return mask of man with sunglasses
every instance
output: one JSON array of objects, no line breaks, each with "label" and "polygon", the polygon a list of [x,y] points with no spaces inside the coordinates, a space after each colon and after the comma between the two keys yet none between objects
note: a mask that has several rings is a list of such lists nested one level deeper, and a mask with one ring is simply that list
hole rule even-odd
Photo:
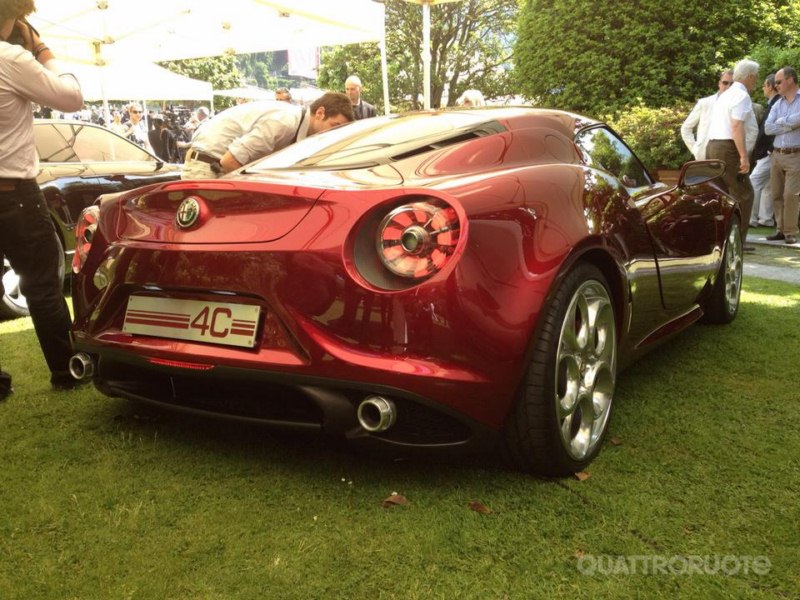
[{"label": "man with sunglasses", "polygon": [[681,135],[685,144],[696,160],[701,160],[705,159],[709,123],[712,108],[719,96],[727,90],[733,84],[733,70],[727,70],[721,73],[718,83],[718,93],[699,99],[681,127]]},{"label": "man with sunglasses", "polygon": [[155,152],[149,142],[148,133],[147,128],[143,119],[143,111],[141,106],[137,103],[132,103],[128,109],[129,118],[124,135],[126,138],[149,151]]},{"label": "man with sunglasses", "polygon": [[[68,363],[72,353],[69,333],[71,318],[63,295],[59,266],[62,256],[45,200],[36,180],[40,168],[34,140],[32,102],[67,112],[79,111],[84,103],[79,84],[73,76],[61,71],[52,53],[24,18],[35,10],[33,0],[1,0],[0,5],[0,136],[0,257],[4,254],[20,278],[20,291],[26,296],[34,327],[51,374],[51,385],[57,389],[72,387],[77,383],[69,374]],[[10,376],[0,371],[0,400],[10,393]]]},{"label": "man with sunglasses", "polygon": [[777,230],[775,234],[765,239],[773,241],[783,240],[787,244],[796,244],[798,235],[798,219],[800,215],[800,132],[800,102],[796,69],[786,66],[775,74],[775,83],[781,97],[773,107],[764,124],[765,134],[774,135],[770,183]]}]

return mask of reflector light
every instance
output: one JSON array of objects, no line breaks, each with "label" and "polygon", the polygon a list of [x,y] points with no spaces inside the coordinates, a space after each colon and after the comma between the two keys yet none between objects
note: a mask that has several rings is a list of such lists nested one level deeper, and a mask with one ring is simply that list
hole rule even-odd
[{"label": "reflector light", "polygon": [[206,371],[215,368],[214,365],[181,361],[153,358],[148,358],[148,362],[152,364],[171,367],[191,370]]},{"label": "reflector light", "polygon": [[72,268],[74,273],[78,273],[84,264],[91,248],[93,238],[98,226],[99,218],[99,207],[95,206],[90,206],[83,210],[76,224],[75,233],[76,244],[73,259]]},{"label": "reflector light", "polygon": [[390,212],[381,222],[377,236],[378,251],[383,264],[393,273],[405,278],[420,279],[427,277],[440,270],[454,252],[459,238],[460,226],[455,209],[440,201],[422,201],[398,207]]}]

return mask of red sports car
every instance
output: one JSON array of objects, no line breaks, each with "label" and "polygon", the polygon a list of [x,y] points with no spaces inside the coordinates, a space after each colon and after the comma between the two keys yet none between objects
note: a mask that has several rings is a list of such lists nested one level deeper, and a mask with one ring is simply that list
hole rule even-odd
[{"label": "red sports car", "polygon": [[518,468],[555,476],[582,469],[598,454],[608,427],[618,372],[633,359],[696,321],[729,323],[737,313],[743,274],[739,206],[713,182],[725,169],[718,160],[686,163],[676,186],[656,182],[624,142],[605,124],[560,111],[521,108],[416,113],[364,120],[311,137],[221,180],[172,182],[105,196],[81,216],[74,265],[73,298],[75,309],[73,375],[91,378],[104,394],[171,406],[179,410],[318,431],[384,447],[401,454],[414,450],[498,448]]}]

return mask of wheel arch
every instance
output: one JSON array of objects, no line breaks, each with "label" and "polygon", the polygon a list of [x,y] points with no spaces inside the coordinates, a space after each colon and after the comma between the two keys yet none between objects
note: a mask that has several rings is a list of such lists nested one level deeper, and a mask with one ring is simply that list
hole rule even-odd
[{"label": "wheel arch", "polygon": [[[629,320],[630,307],[629,298],[629,289],[623,267],[615,259],[607,247],[597,240],[593,241],[587,239],[584,244],[568,255],[562,263],[557,275],[553,279],[547,294],[539,309],[535,324],[531,332],[524,358],[524,364],[528,364],[534,352],[537,341],[541,335],[541,331],[545,324],[542,316],[547,314],[556,294],[564,279],[579,262],[586,262],[598,268],[605,278],[609,286],[615,310],[618,347],[622,350],[625,329]],[[517,385],[522,385],[526,379],[524,371]],[[618,357],[619,364],[622,357]]]}]

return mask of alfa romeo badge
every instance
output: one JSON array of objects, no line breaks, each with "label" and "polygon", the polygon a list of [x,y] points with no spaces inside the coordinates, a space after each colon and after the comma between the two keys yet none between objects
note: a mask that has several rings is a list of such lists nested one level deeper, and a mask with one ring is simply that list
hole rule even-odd
[{"label": "alfa romeo badge", "polygon": [[197,200],[191,197],[183,200],[178,209],[176,216],[176,223],[181,228],[187,229],[193,226],[196,222],[200,214],[200,206]]}]

